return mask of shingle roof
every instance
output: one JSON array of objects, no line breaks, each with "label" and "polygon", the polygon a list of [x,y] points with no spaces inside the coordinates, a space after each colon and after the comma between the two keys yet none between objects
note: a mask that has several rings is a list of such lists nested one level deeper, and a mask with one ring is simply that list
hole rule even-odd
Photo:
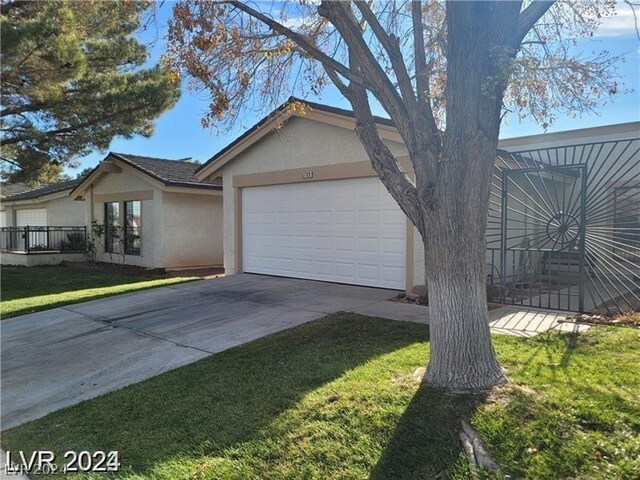
[{"label": "shingle roof", "polygon": [[22,200],[35,199],[47,195],[60,192],[74,188],[80,182],[80,178],[72,180],[49,184],[42,187],[37,188],[18,194],[3,198],[3,202],[9,202]]},{"label": "shingle roof", "polygon": [[24,183],[12,183],[0,182],[0,198],[16,195],[30,190],[34,188]]},{"label": "shingle roof", "polygon": [[166,185],[175,186],[182,186],[198,188],[205,188],[222,189],[221,182],[214,182],[198,181],[195,175],[196,170],[201,166],[199,164],[187,161],[190,159],[172,160],[141,156],[122,153],[110,152],[110,155],[126,163]]}]

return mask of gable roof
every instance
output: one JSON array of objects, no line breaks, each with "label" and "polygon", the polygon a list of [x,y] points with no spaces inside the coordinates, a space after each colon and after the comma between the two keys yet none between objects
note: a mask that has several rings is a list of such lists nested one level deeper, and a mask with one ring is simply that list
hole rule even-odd
[{"label": "gable roof", "polygon": [[199,181],[194,173],[200,165],[189,161],[189,158],[175,160],[113,152],[109,152],[107,156],[72,190],[71,195],[76,196],[82,189],[95,181],[97,173],[112,159],[123,163],[167,187],[177,187],[216,190],[222,190],[222,184],[218,181]]},{"label": "gable roof", "polygon": [[221,188],[220,182],[213,182],[199,181],[195,174],[200,165],[196,163],[188,161],[191,158],[173,160],[142,156],[114,152],[110,152],[111,155],[168,186],[185,186],[199,188]]},{"label": "gable roof", "polygon": [[[292,117],[297,116],[333,123],[327,118],[327,114],[344,118],[355,122],[355,115],[353,111],[309,101],[292,96],[284,103],[268,114],[240,136],[213,156],[196,170],[197,178],[205,178],[230,161],[266,134],[278,127],[281,123]],[[392,131],[397,137],[397,132],[394,122],[388,118],[373,116],[376,123],[387,131]],[[288,108],[294,103],[302,103],[310,109],[307,113],[302,114]],[[324,117],[317,115],[324,113]]]},{"label": "gable roof", "polygon": [[80,183],[81,179],[72,180],[49,184],[45,185],[45,186],[33,189],[14,195],[9,196],[2,199],[3,203],[17,201],[38,199],[38,198],[57,193],[63,192],[66,190],[70,190]]},{"label": "gable roof", "polygon": [[0,182],[0,198],[8,197],[22,193],[33,189],[34,188],[24,183],[14,183]]}]

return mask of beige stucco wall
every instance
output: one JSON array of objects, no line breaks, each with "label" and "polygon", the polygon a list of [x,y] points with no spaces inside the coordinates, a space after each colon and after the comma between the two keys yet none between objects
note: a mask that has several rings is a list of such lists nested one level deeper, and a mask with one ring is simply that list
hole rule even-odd
[{"label": "beige stucco wall", "polygon": [[[353,131],[308,119],[294,117],[280,130],[270,133],[237,157],[222,170],[224,207],[224,266],[227,274],[235,274],[235,232],[234,223],[235,207],[233,181],[235,175],[250,174],[289,169],[346,163],[368,161],[368,157],[360,142]],[[387,146],[398,156],[406,155],[406,148],[402,144],[388,141]],[[213,176],[219,176],[221,172],[216,172]]]},{"label": "beige stucco wall", "polygon": [[163,192],[161,263],[166,268],[189,267],[211,265],[221,265],[223,261],[223,225],[222,196],[203,195]]},{"label": "beige stucco wall", "polygon": [[[170,268],[218,265],[222,264],[222,197],[201,193],[177,193],[164,191],[138,172],[123,168],[122,173],[109,173],[101,176],[84,198],[94,198],[87,203],[86,219],[94,218],[100,223],[104,222],[104,204],[111,195],[114,199],[141,200],[142,245],[140,255],[129,255],[111,254],[104,252],[104,245],[100,246],[98,257],[99,261],[129,264],[149,268]],[[148,197],[150,193],[152,198],[141,199],[136,193],[144,193],[143,197]]]},{"label": "beige stucco wall", "polygon": [[84,218],[85,204],[81,201],[74,201],[68,196],[57,198],[51,200],[32,203],[9,205],[4,206],[6,226],[16,226],[16,211],[20,210],[35,209],[47,209],[47,222],[48,226],[81,226],[85,224]]},{"label": "beige stucco wall", "polygon": [[[154,199],[141,200],[142,234],[142,240],[141,255],[131,255],[111,254],[104,252],[104,240],[102,239],[98,251],[97,260],[105,262],[122,263],[148,268],[161,267],[160,246],[160,236],[153,226],[157,226],[155,201],[159,190],[136,174],[123,170],[123,173],[111,173],[103,175],[93,186],[92,196],[120,194],[131,192],[138,192],[153,191]],[[104,222],[104,201],[93,201],[93,217],[100,223]],[[135,200],[139,199],[133,195],[127,200]],[[90,209],[90,201],[86,201],[86,208]],[[121,223],[123,213],[121,211]],[[87,227],[90,228],[90,222]]]}]

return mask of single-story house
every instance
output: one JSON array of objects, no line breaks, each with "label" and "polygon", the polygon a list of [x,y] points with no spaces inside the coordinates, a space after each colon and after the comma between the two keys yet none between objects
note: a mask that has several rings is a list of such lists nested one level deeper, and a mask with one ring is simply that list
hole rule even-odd
[{"label": "single-story house", "polygon": [[[198,181],[223,182],[224,266],[227,274],[244,272],[285,276],[396,289],[410,291],[425,284],[424,251],[419,235],[378,179],[354,131],[355,123],[353,112],[291,98],[308,106],[305,112],[282,105],[196,170]],[[640,121],[626,124],[503,140],[500,144],[502,161],[497,162],[492,204],[500,222],[501,172],[506,169],[522,171],[517,190],[511,189],[507,196],[527,205],[530,211],[522,212],[506,204],[505,212],[518,211],[533,219],[527,227],[532,234],[543,230],[547,243],[541,251],[572,248],[565,266],[575,268],[576,228],[570,223],[577,219],[564,210],[560,196],[568,198],[578,179],[584,178],[582,160],[589,163],[586,167],[590,176],[588,188],[596,194],[597,180],[606,182],[611,193],[613,188],[639,189],[639,169]],[[389,119],[376,118],[380,136],[410,175],[412,168],[400,136]],[[496,261],[489,267],[501,273],[502,293],[509,281],[508,272],[513,265],[529,267],[521,255],[509,263]],[[547,190],[567,189],[552,200],[535,198],[543,187]],[[542,269],[546,270],[555,257],[549,253],[544,255]],[[592,208],[605,213],[609,206],[594,204]],[[554,304],[556,308],[576,309],[573,304]],[[623,293],[637,291],[633,281]],[[505,221],[516,226],[518,220],[508,217]],[[540,212],[535,211],[544,202],[548,205]],[[600,244],[593,243],[587,248],[598,249]],[[612,294],[598,304],[614,299]],[[525,177],[536,173],[535,181]],[[580,296],[585,297],[584,288],[580,286]],[[583,192],[581,183],[576,191]],[[542,295],[540,287],[535,295]]]},{"label": "single-story house", "polygon": [[84,236],[84,206],[68,197],[71,190],[78,184],[80,180],[70,180],[29,189],[0,199],[3,221],[0,243],[3,251],[2,264],[16,265],[55,264],[65,260],[74,261],[82,260],[82,243]]},{"label": "single-story house", "polygon": [[33,189],[34,187],[28,185],[24,183],[14,183],[0,182],[0,227],[4,227],[7,226],[6,211],[5,206],[2,202],[2,199],[16,195]]},{"label": "single-story house", "polygon": [[70,198],[83,207],[83,222],[90,236],[93,223],[105,226],[105,233],[98,238],[97,260],[153,268],[173,269],[222,265],[222,184],[215,179],[201,181],[196,178],[195,171],[200,166],[189,159],[171,160],[111,152],[70,192]]}]

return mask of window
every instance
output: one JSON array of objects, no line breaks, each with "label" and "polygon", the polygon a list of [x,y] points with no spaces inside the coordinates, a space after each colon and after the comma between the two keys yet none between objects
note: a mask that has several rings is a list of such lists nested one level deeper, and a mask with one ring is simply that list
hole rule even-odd
[{"label": "window", "polygon": [[105,208],[104,216],[105,222],[105,252],[112,253],[119,253],[119,202],[109,202],[104,204]]},{"label": "window", "polygon": [[638,195],[640,194],[640,186],[617,188],[615,192],[614,219],[614,252],[617,256],[636,263],[640,263],[640,203]]},{"label": "window", "polygon": [[124,203],[125,218],[124,221],[125,226],[124,239],[125,253],[129,255],[141,255],[141,201],[128,201]]}]

